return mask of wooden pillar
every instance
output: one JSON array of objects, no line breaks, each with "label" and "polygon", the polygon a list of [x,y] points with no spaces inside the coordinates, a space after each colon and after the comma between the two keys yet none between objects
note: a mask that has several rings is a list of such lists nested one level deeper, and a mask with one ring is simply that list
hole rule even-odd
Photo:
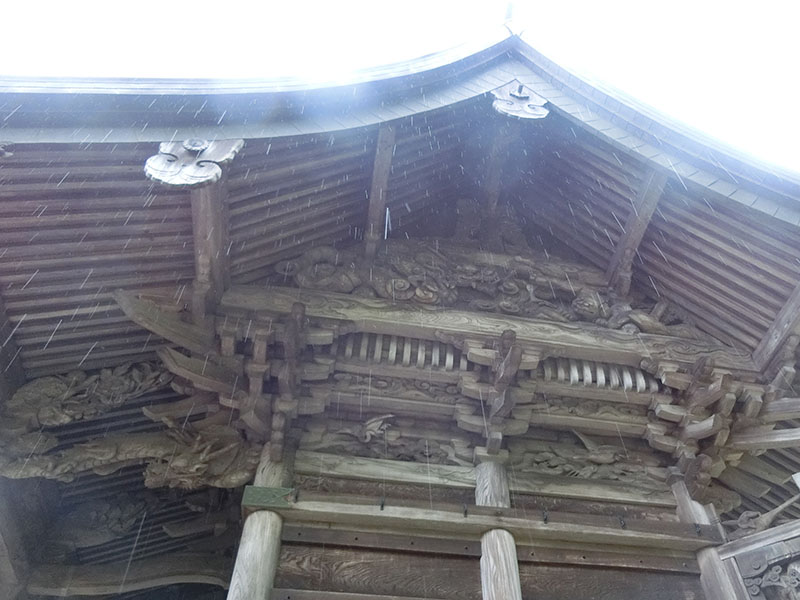
[{"label": "wooden pillar", "polygon": [[[701,574],[701,583],[707,600],[746,600],[750,597],[741,578],[738,574],[734,563],[722,560],[716,547],[707,547],[700,549],[697,553],[697,559]],[[713,517],[713,508],[710,504],[706,507],[692,499],[682,476],[672,473],[670,477],[670,485],[676,500],[678,517],[681,522],[702,525],[709,525],[716,521]]]},{"label": "wooden pillar", "polygon": [[386,202],[389,178],[391,171],[391,164],[394,151],[396,136],[395,128],[385,123],[379,129],[371,184],[369,194],[369,201],[367,221],[365,233],[365,257],[371,261],[376,255],[381,240],[384,235],[386,218]]},{"label": "wooden pillar", "polygon": [[[227,598],[229,600],[269,600],[279,561],[281,538],[283,519],[278,513],[267,510],[259,510],[249,515],[245,520]],[[283,460],[278,462],[271,460],[270,443],[264,445],[254,481],[254,486],[265,487],[281,487],[288,484],[292,478],[292,467],[293,453],[286,448],[283,453]]]},{"label": "wooden pillar", "polygon": [[[494,529],[484,533],[481,539],[481,557],[480,561],[482,594],[483,600],[522,600],[521,589],[515,541],[511,533],[502,529]],[[510,498],[507,474],[504,462],[508,454],[504,451],[490,456],[476,450],[476,457],[479,461],[476,467],[476,502],[477,506],[510,507]]]},{"label": "wooden pillar", "polygon": [[226,184],[223,169],[236,155],[244,145],[243,140],[214,140],[190,139],[183,142],[161,143],[158,154],[149,158],[145,166],[146,175],[153,180],[178,188],[188,188],[190,192],[195,262],[195,277],[192,296],[192,315],[196,324],[209,326],[210,316],[229,282],[228,267],[228,221],[226,213]]}]

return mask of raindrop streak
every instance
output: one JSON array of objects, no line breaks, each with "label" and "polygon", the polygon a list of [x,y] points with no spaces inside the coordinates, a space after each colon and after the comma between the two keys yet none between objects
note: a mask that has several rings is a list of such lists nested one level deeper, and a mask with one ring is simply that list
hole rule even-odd
[{"label": "raindrop streak", "polygon": [[118,593],[123,593],[124,585],[126,581],[131,563],[136,549],[147,514],[147,511],[145,510],[142,516],[142,518],[135,538],[132,547],[123,577],[120,586]]}]

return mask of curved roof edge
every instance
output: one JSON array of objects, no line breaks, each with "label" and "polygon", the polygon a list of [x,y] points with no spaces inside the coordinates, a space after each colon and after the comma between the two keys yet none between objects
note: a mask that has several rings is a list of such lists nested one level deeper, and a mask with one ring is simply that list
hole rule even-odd
[{"label": "curved roof edge", "polygon": [[391,79],[407,77],[431,71],[479,56],[515,36],[504,26],[499,26],[480,38],[472,40],[447,49],[396,63],[354,71],[347,80],[312,81],[296,78],[208,79],[150,78],[76,78],[0,76],[0,93],[97,94],[123,95],[132,94],[173,95],[239,94],[297,92],[352,86]]},{"label": "curved roof edge", "polygon": [[165,141],[197,136],[211,139],[277,137],[327,132],[373,125],[439,108],[479,96],[517,79],[546,99],[556,112],[621,150],[673,175],[683,186],[696,185],[714,195],[728,198],[796,226],[800,224],[800,175],[759,160],[674,119],[618,91],[569,72],[534,49],[530,44],[504,27],[484,39],[402,63],[361,71],[352,81],[321,87],[297,81],[261,80],[226,82],[159,80],[131,80],[39,81],[39,88],[32,81],[0,80],[0,139],[20,143],[112,143]]}]

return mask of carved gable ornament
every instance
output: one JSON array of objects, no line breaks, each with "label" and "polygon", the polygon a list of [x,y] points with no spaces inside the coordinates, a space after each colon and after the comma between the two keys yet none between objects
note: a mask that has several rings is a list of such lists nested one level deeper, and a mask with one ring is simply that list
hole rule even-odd
[{"label": "carved gable ornament", "polygon": [[550,112],[545,106],[547,100],[538,95],[515,79],[491,92],[494,97],[493,108],[502,114],[522,119],[540,119],[546,117]]},{"label": "carved gable ornament", "polygon": [[160,144],[158,154],[151,157],[146,161],[145,172],[148,178],[168,185],[184,187],[194,187],[219,181],[222,175],[222,165],[232,160],[244,145],[243,140],[239,139],[210,141],[196,138],[192,138],[182,142],[164,142]]}]

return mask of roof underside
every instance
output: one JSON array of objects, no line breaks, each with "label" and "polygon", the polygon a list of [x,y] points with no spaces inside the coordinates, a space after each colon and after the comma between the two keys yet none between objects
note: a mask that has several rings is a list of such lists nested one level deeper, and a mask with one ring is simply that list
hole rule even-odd
[{"label": "roof underside", "polygon": [[[546,99],[552,115],[541,121],[519,123],[523,136],[504,150],[501,197],[517,215],[532,247],[572,253],[588,264],[607,269],[647,170],[666,173],[669,182],[634,257],[633,284],[639,294],[672,300],[701,329],[747,355],[759,345],[800,280],[800,183],[783,174],[746,163],[738,156],[671,129],[572,77],[514,38],[456,63],[387,80],[358,83],[346,88],[284,92],[242,91],[228,95],[109,95],[98,93],[55,95],[0,89],[0,138],[14,143],[0,153],[0,309],[4,304],[10,331],[27,378],[151,359],[163,342],[125,318],[110,295],[116,289],[142,290],[183,303],[195,274],[189,192],[160,187],[144,178],[143,165],[161,141],[193,137],[246,139],[246,146],[232,164],[228,178],[231,275],[235,283],[263,284],[277,262],[319,245],[347,246],[362,239],[379,124],[393,121],[398,133],[387,197],[395,237],[431,234],[447,226],[460,198],[473,197],[483,184],[476,176],[497,134],[510,124],[493,113],[487,93],[515,79]],[[779,450],[764,456],[769,465],[786,472],[800,471],[800,458],[794,450]],[[747,501],[760,508],[773,506],[790,494],[786,484]],[[82,483],[124,487],[140,475],[126,472],[101,484],[94,480],[73,485],[78,498]]]}]

